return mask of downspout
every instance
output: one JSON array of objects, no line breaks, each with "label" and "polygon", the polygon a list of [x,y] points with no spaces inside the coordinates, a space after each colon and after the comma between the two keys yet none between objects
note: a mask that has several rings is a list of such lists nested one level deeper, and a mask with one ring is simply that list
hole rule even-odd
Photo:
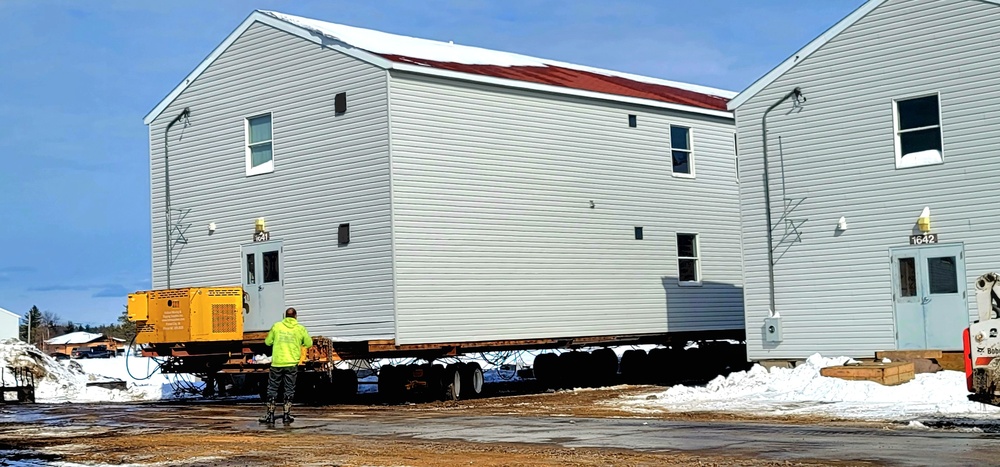
[{"label": "downspout", "polygon": [[165,195],[165,224],[166,228],[165,237],[166,270],[167,288],[171,289],[171,264],[172,260],[171,256],[171,206],[168,147],[168,135],[171,127],[183,118],[187,117],[190,113],[189,108],[185,107],[182,112],[175,117],[167,126],[164,133],[164,155],[163,159],[164,165]]},{"label": "downspout", "polygon": [[767,238],[768,272],[769,298],[770,313],[776,312],[775,299],[774,270],[772,224],[771,206],[769,188],[767,141],[767,124],[766,120],[768,113],[790,98],[795,96],[796,100],[802,97],[801,89],[796,87],[782,98],[770,106],[764,113],[762,117],[763,164],[763,175],[765,206],[765,211],[767,226]]}]

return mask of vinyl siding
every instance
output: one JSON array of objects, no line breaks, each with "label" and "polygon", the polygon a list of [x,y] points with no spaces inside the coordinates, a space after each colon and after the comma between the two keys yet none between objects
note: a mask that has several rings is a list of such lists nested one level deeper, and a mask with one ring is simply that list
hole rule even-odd
[{"label": "vinyl siding", "polygon": [[[737,109],[746,294],[746,323],[749,359],[804,358],[813,353],[870,357],[874,351],[896,348],[889,247],[906,246],[923,206],[931,207],[933,231],[940,235],[941,243],[964,242],[969,302],[974,305],[974,279],[984,272],[997,270],[1000,254],[996,246],[1000,207],[982,198],[1000,176],[1000,167],[993,163],[1000,147],[1000,133],[994,131],[1000,120],[1000,83],[994,74],[1000,59],[1000,10],[995,4],[974,0],[890,0],[859,20]],[[766,228],[762,183],[761,118],[765,109],[795,87],[800,87],[808,101],[798,110],[785,103],[768,115],[769,153],[773,217],[776,223],[782,212],[782,191],[779,159],[783,152],[786,196],[801,203],[790,218],[803,222],[801,242],[776,245],[776,306],[782,318],[783,342],[776,346],[764,344],[762,327],[768,308]],[[940,92],[945,164],[903,169],[895,169],[893,99]],[[834,230],[840,217],[845,215],[850,229],[837,236]],[[776,239],[785,231],[779,226]]]},{"label": "vinyl siding", "polygon": [[[397,343],[515,339],[707,330],[741,329],[743,322],[738,204],[735,173],[733,121],[713,117],[393,72],[390,84],[392,101],[393,224],[397,289]],[[678,231],[700,234],[703,287],[678,287],[675,235]],[[691,126],[697,179],[671,177],[668,124]],[[628,128],[629,113],[638,115],[638,128]],[[635,226],[644,226],[644,240],[634,240]]]},{"label": "vinyl siding", "polygon": [[9,313],[4,310],[0,309],[0,340],[5,339],[18,339],[19,337],[20,324],[19,317],[13,313]]},{"label": "vinyl siding", "polygon": [[[190,125],[176,124],[170,134],[170,171],[172,207],[190,210],[183,218],[188,242],[177,254],[172,270],[172,287],[240,284],[240,244],[251,242],[255,218],[264,217],[273,239],[284,240],[284,283],[286,304],[298,308],[301,322],[315,335],[352,340],[394,337],[390,227],[388,115],[386,71],[263,24],[255,23],[150,125],[152,210],[153,286],[166,288],[163,158],[163,134],[167,124],[185,107],[191,108]],[[268,112],[272,112],[274,173],[247,177],[245,173],[244,118]],[[337,230],[339,223],[351,223],[351,244],[338,247]],[[346,91],[349,111],[342,115],[334,115],[334,94]],[[218,230],[209,236],[207,225],[214,221]]]}]

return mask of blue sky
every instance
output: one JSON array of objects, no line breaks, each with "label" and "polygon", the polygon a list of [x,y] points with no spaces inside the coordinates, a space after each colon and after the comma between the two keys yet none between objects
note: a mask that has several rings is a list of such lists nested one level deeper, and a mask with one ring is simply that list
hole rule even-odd
[{"label": "blue sky", "polygon": [[100,324],[116,320],[129,292],[150,287],[150,234],[148,162],[148,132],[141,119],[256,7],[383,31],[483,47],[739,91],[862,4],[864,0],[696,0],[598,0],[258,1],[84,1],[0,0],[0,166],[0,307],[22,314],[32,305],[78,323]]}]

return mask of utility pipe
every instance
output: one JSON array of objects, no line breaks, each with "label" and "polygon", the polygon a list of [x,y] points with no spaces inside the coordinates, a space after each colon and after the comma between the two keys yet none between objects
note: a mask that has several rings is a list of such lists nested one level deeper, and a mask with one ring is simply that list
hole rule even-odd
[{"label": "utility pipe", "polygon": [[171,256],[171,207],[168,147],[168,135],[171,127],[183,118],[188,117],[190,113],[189,108],[185,107],[182,112],[175,117],[167,126],[164,133],[164,159],[165,201],[165,221],[166,229],[165,236],[166,269],[167,289],[171,288],[171,264],[172,260]]},{"label": "utility pipe", "polygon": [[767,141],[767,115],[774,109],[788,99],[794,96],[797,100],[802,97],[801,89],[797,87],[791,91],[769,107],[764,113],[762,117],[763,164],[763,175],[765,206],[765,211],[767,226],[768,281],[769,287],[769,304],[771,313],[776,312],[775,298],[773,248],[772,223],[771,206],[769,188]]}]

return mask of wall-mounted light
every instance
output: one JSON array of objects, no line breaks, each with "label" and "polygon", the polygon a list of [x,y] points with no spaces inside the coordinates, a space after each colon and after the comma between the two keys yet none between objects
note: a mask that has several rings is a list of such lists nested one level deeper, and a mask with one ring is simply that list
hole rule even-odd
[{"label": "wall-mounted light", "polygon": [[837,230],[841,231],[845,231],[848,230],[848,226],[847,221],[845,216],[841,216],[838,221],[837,224]]},{"label": "wall-mounted light", "polygon": [[210,235],[211,234],[215,232],[217,228],[216,223],[212,222],[208,225],[208,230]]},{"label": "wall-mounted light", "polygon": [[922,211],[918,218],[917,223],[918,229],[922,232],[926,233],[931,231],[931,222],[930,211],[929,207],[925,206]]},{"label": "wall-mounted light", "polygon": [[595,202],[592,200],[590,200],[589,203],[590,208],[595,208]]},{"label": "wall-mounted light", "polygon": [[255,232],[262,232],[266,231],[266,224],[265,219],[261,217],[262,218],[257,218],[255,222]]}]

